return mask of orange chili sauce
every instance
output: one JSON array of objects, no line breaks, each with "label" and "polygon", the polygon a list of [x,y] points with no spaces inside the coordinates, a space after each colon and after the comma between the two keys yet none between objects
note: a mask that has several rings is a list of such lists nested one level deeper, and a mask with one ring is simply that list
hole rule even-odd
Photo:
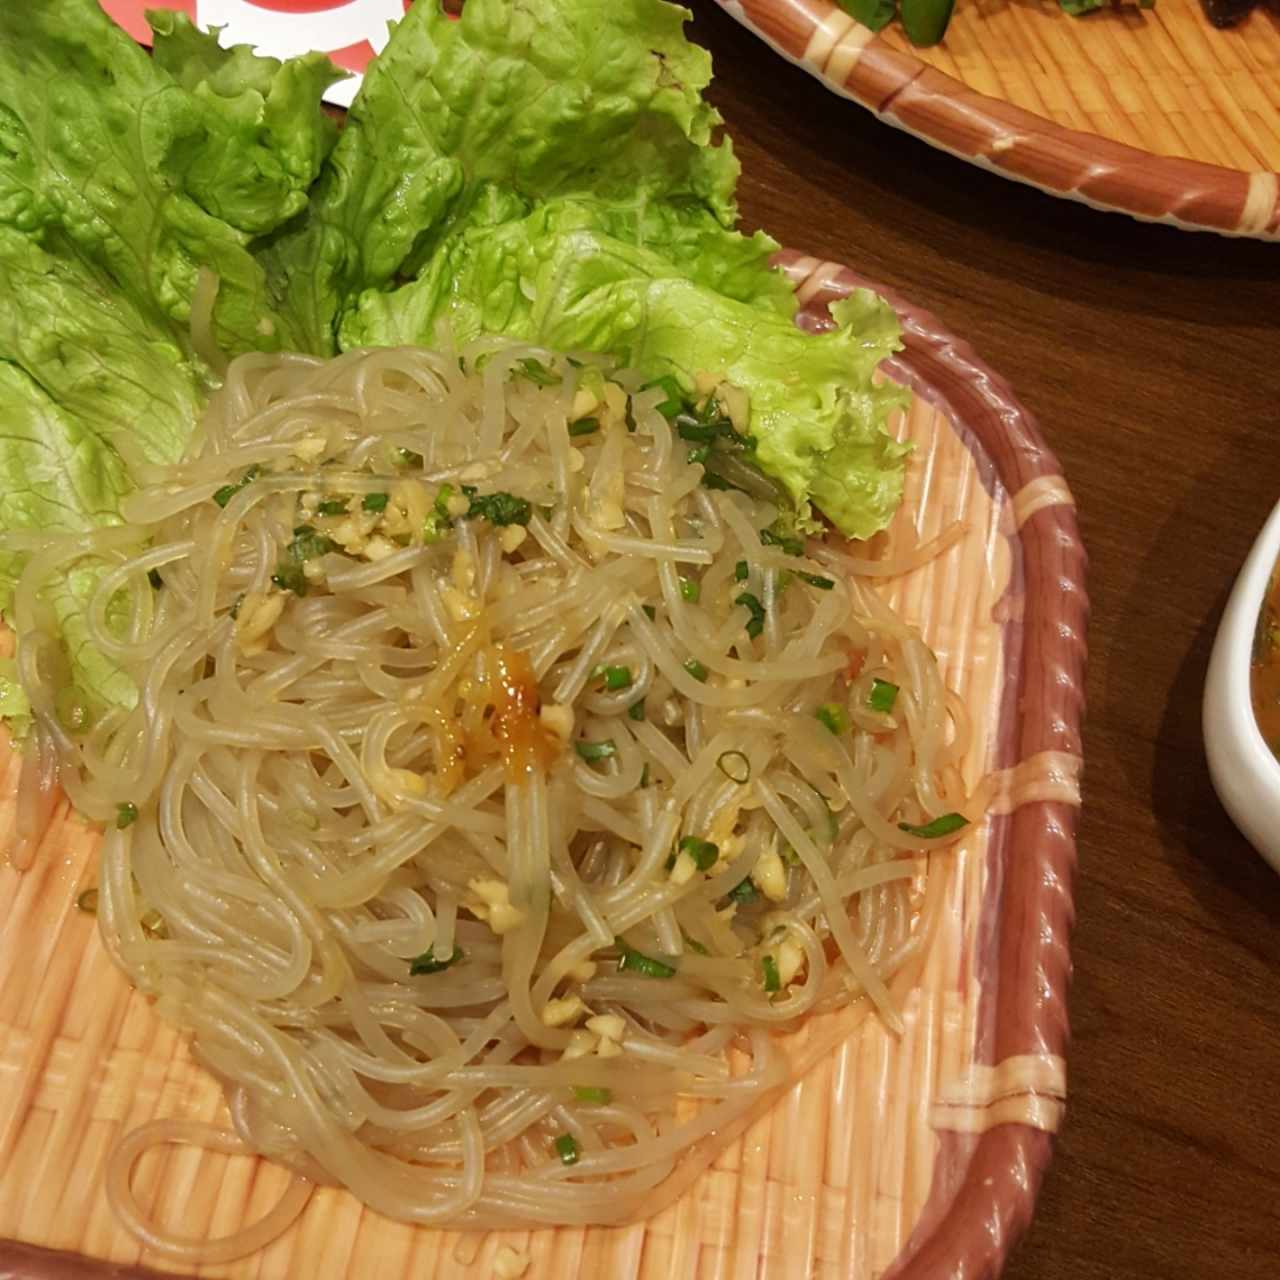
[{"label": "orange chili sauce", "polygon": [[541,702],[536,676],[526,653],[497,644],[486,644],[481,648],[476,672],[460,677],[454,689],[460,708],[420,705],[415,709],[433,736],[437,785],[441,795],[449,795],[467,778],[478,773],[496,758],[502,758],[508,780],[516,781],[536,770],[547,771],[564,748],[559,737],[540,720]]},{"label": "orange chili sauce", "polygon": [[539,769],[545,771],[553,762],[560,749],[559,739],[540,720],[540,696],[535,676],[527,654],[497,644],[488,653],[489,694],[494,710],[490,722],[491,731],[499,746],[509,779],[513,780]]}]

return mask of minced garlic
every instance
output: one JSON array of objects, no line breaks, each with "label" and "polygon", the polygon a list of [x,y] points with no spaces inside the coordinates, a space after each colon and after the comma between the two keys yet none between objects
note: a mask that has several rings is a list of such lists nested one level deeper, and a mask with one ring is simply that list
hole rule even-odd
[{"label": "minced garlic", "polygon": [[267,637],[283,612],[287,598],[282,594],[266,595],[252,591],[246,595],[240,605],[235,625],[237,643],[242,653],[248,656],[265,651],[267,645]]},{"label": "minced garlic", "polygon": [[549,999],[543,1007],[541,1018],[543,1024],[549,1027],[558,1027],[576,1021],[587,1008],[580,996],[572,995],[566,997]]},{"label": "minced garlic", "polygon": [[765,897],[774,902],[781,901],[786,897],[787,887],[786,869],[776,849],[771,848],[759,857],[750,874],[750,878]]}]

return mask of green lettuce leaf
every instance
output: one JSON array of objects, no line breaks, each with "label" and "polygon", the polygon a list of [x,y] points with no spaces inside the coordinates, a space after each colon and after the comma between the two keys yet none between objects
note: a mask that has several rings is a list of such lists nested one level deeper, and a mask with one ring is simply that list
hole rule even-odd
[{"label": "green lettuce leaf", "polygon": [[786,490],[800,512],[811,499],[840,530],[851,537],[867,538],[886,525],[901,500],[905,447],[886,433],[887,418],[907,399],[900,387],[873,385],[872,373],[900,345],[897,321],[888,305],[865,290],[834,308],[839,328],[822,336],[805,333],[783,316],[698,285],[662,255],[593,230],[575,202],[550,202],[521,222],[476,223],[444,243],[419,279],[397,291],[368,293],[342,333],[345,346],[430,343],[446,331],[461,343],[485,332],[499,332],[559,349],[601,352],[653,375],[671,373],[689,390],[702,370],[725,376],[750,395],[750,432],[758,440],[756,459]]},{"label": "green lettuce leaf", "polygon": [[[78,435],[70,478],[87,492],[99,471],[104,477],[144,462],[170,462],[180,455],[203,400],[201,373],[168,331],[153,324],[151,315],[76,258],[48,253],[32,238],[0,225],[0,360],[57,408],[59,425],[41,437],[38,445],[59,453],[59,440],[72,430]],[[6,478],[7,499],[21,493],[38,468],[24,466],[19,458],[11,455],[0,472]],[[10,445],[21,436],[7,430],[3,444]],[[100,517],[103,507],[84,507]]]},{"label": "green lettuce leaf", "polygon": [[710,78],[710,57],[683,37],[684,9],[653,0],[470,0],[460,21],[449,20],[435,4],[414,5],[366,76],[304,224],[281,235],[265,256],[274,287],[313,351],[330,353],[349,317],[370,294],[391,290],[428,269],[448,239],[471,227],[522,219],[549,200],[574,200],[601,230],[663,251],[703,283],[790,316],[796,304],[784,280],[767,266],[775,244],[762,234],[747,238],[733,230],[738,166],[729,141],[711,142],[720,117],[701,95]]},{"label": "green lettuce leaf", "polygon": [[206,135],[182,174],[183,189],[208,213],[231,226],[256,235],[270,233],[307,206],[307,192],[338,137],[338,126],[320,107],[323,91],[344,76],[325,56],[317,52],[283,62],[256,54],[246,45],[223,49],[214,35],[200,31],[183,15],[158,9],[150,14],[154,62],[199,104]]},{"label": "green lettuce leaf", "polygon": [[17,665],[14,659],[0,659],[0,720],[7,724],[13,737],[19,741],[25,738],[30,728],[31,714],[30,703],[18,678]]},{"label": "green lettuce leaf", "polygon": [[[252,74],[252,54],[233,52],[220,64],[183,18],[162,19],[157,58],[147,55],[91,1],[43,0],[35,5],[0,5],[0,222],[36,237],[46,251],[82,262],[105,285],[125,295],[153,329],[187,348],[191,298],[201,266],[216,272],[221,282],[215,312],[217,336],[227,352],[297,345],[297,337],[274,311],[251,240],[282,225],[302,207],[303,193],[326,153],[318,93],[325,79],[311,62],[276,71],[264,97],[265,69]],[[241,168],[241,175],[225,194],[214,195],[214,184]],[[280,155],[279,140],[294,138]]]},{"label": "green lettuce leaf", "polygon": [[[118,500],[133,487],[121,459],[14,364],[0,361],[0,402],[4,407],[4,429],[0,436],[0,474],[9,480],[0,498],[0,528],[7,530],[30,529],[69,532],[86,531],[118,521]],[[97,704],[132,698],[132,689],[110,662],[88,643],[82,611],[98,577],[91,568],[55,580],[48,601],[58,618],[73,680]],[[26,557],[11,551],[0,552],[0,607],[7,613]]]},{"label": "green lettuce leaf", "polygon": [[[226,354],[287,348],[323,355],[353,346],[463,338],[485,331],[610,354],[653,375],[672,373],[688,387],[701,370],[722,373],[748,391],[759,462],[786,488],[802,518],[813,500],[844,532],[864,537],[885,525],[900,497],[903,452],[883,429],[902,393],[872,385],[874,367],[898,342],[892,312],[869,294],[843,304],[836,331],[815,338],[792,327],[796,299],[770,262],[774,241],[736,230],[737,161],[703,92],[710,78],[709,55],[684,39],[685,10],[659,0],[473,0],[456,22],[431,3],[415,4],[367,75],[340,137],[319,102],[338,72],[316,55],[284,63],[220,45],[177,14],[154,14],[155,55],[146,55],[89,0],[44,0],[0,6],[0,530],[86,530],[113,523],[141,465],[178,457],[207,396],[212,374],[191,346],[191,304],[202,267],[217,273],[214,337]],[[98,576],[81,567],[50,591],[74,680],[90,703],[128,701],[133,692],[88,640],[83,613]],[[8,609],[23,557],[11,549],[0,556],[0,608]]]},{"label": "green lettuce leaf", "polygon": [[[152,59],[108,20],[94,0],[43,0],[38,6],[0,5],[0,415],[0,530],[81,531],[113,523],[139,464],[173,461],[184,448],[207,393],[207,373],[190,350],[190,300],[201,265],[221,274],[216,313],[218,337],[230,351],[297,343],[273,311],[255,241],[306,209],[306,193],[334,140],[335,130],[321,112],[319,95],[338,73],[315,58],[283,64],[238,50],[224,51],[173,14],[158,18],[157,53]],[[128,700],[132,690],[88,642],[82,612],[97,576],[87,567],[69,575],[50,592],[75,680],[91,702]],[[8,609],[24,557],[11,551],[0,556],[0,608]]]},{"label": "green lettuce leaf", "polygon": [[871,372],[896,345],[897,325],[889,308],[864,300],[847,312],[848,323],[834,337],[814,339],[791,326],[796,301],[785,279],[768,265],[774,242],[737,233],[733,194],[738,168],[727,143],[710,144],[717,117],[700,95],[710,76],[706,55],[683,41],[683,12],[658,0],[530,0],[515,9],[499,0],[470,0],[459,23],[449,22],[435,6],[417,6],[366,78],[333,159],[334,180],[319,189],[303,244],[307,255],[289,264],[325,337],[335,325],[338,348],[461,340],[486,332],[609,354],[650,373],[674,372],[690,387],[697,371],[724,372],[750,392],[758,461],[789,491],[799,511],[812,498],[844,533],[865,538],[884,526],[901,498],[904,449],[882,429],[901,392],[871,386]]}]

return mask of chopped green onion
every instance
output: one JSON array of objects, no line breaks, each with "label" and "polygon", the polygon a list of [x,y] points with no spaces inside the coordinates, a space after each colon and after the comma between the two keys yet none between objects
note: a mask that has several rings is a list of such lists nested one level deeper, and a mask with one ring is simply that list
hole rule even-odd
[{"label": "chopped green onion", "polygon": [[385,510],[389,501],[389,494],[380,492],[366,494],[362,501],[362,508],[365,512],[378,513]]},{"label": "chopped green onion", "polygon": [[148,571],[148,581],[152,588],[158,590],[162,588],[163,584],[163,580],[157,569],[153,568]]},{"label": "chopped green onion", "polygon": [[735,598],[734,603],[748,609],[750,616],[745,628],[749,637],[756,638],[762,633],[766,616],[766,611],[757,597],[753,593],[745,592]]},{"label": "chopped green onion", "polygon": [[291,591],[300,597],[307,593],[307,580],[302,566],[309,560],[336,550],[338,545],[326,535],[317,532],[311,525],[301,525],[294,529],[294,538],[286,549],[285,557],[279,562],[271,581],[283,590]]},{"label": "chopped green onion", "polygon": [[665,963],[634,950],[624,944],[620,944],[621,952],[618,964],[618,970],[640,973],[647,977],[668,979],[675,976],[676,969]]},{"label": "chopped green onion", "polygon": [[347,500],[342,499],[327,499],[317,504],[316,513],[321,516],[336,516],[346,514],[348,510]]},{"label": "chopped green onion", "polygon": [[647,761],[643,767],[639,785],[641,789],[647,788],[650,783],[650,766]]},{"label": "chopped green onion", "polygon": [[[457,492],[451,484],[445,483],[438,490],[434,499],[432,508],[424,518],[421,531],[424,542],[428,544],[434,544],[444,539],[452,528],[453,518],[447,505]],[[365,498],[365,509],[381,510],[386,507],[387,495],[376,494]],[[370,498],[378,498],[382,500],[380,505],[374,508],[369,507]]]},{"label": "chopped green onion", "polygon": [[587,1086],[573,1086],[573,1092],[576,1099],[582,1102],[603,1105],[607,1105],[612,1101],[613,1095],[611,1090],[605,1087]]},{"label": "chopped green onion", "polygon": [[696,603],[700,600],[700,583],[694,579],[679,577],[679,584],[680,595],[685,601]]},{"label": "chopped green onion", "polygon": [[705,682],[708,677],[708,669],[701,662],[693,658],[689,658],[683,665],[685,671],[692,677],[700,682]]},{"label": "chopped green onion", "polygon": [[424,461],[424,457],[419,453],[402,447],[397,450],[398,458],[403,465],[410,466],[414,466],[421,465]]},{"label": "chopped green onion", "polygon": [[654,621],[656,618],[656,608],[652,605],[647,604],[641,607],[646,616],[650,621]]},{"label": "chopped green onion", "polygon": [[455,945],[451,955],[444,959],[437,959],[432,948],[410,961],[410,976],[428,975],[444,971],[462,959],[464,954],[460,948]]},{"label": "chopped green onion", "polygon": [[229,615],[232,620],[237,620],[244,600],[244,593],[240,593],[234,601],[229,611]]},{"label": "chopped green onion", "polygon": [[641,698],[636,702],[630,705],[627,712],[628,718],[637,722],[644,721],[646,717],[645,708],[645,699]]},{"label": "chopped green onion", "polygon": [[749,878],[745,878],[727,893],[727,897],[732,901],[739,904],[747,904],[756,900],[759,895],[755,885]]},{"label": "chopped green onion", "polygon": [[532,515],[532,507],[528,501],[506,492],[499,492],[492,494],[472,497],[470,507],[467,513],[469,518],[484,518],[497,527],[506,527],[514,524],[527,525]]},{"label": "chopped green onion", "polygon": [[293,530],[294,537],[287,550],[288,555],[300,563],[336,550],[337,544],[325,534],[317,532],[311,525],[300,525]]},{"label": "chopped green onion", "polygon": [[575,749],[580,757],[586,761],[593,762],[612,757],[617,753],[616,744],[611,740],[592,742],[579,740],[575,742]]},{"label": "chopped green onion", "polygon": [[737,561],[735,566],[734,577],[736,581],[741,582],[746,581],[749,575],[749,569],[748,564],[745,560]]},{"label": "chopped green onion", "polygon": [[117,806],[116,828],[122,830],[133,824],[138,816],[138,810],[132,802],[124,802]]},{"label": "chopped green onion", "polygon": [[833,734],[839,736],[846,732],[850,726],[847,713],[843,707],[836,703],[825,703],[820,706],[815,713],[817,719]]},{"label": "chopped green onion", "polygon": [[452,527],[451,521],[447,516],[442,518],[437,510],[432,509],[423,519],[421,534],[425,544],[434,544],[439,542],[447,536]]},{"label": "chopped green onion", "polygon": [[550,369],[537,358],[530,357],[517,362],[516,370],[525,377],[539,386],[546,387],[558,385],[562,382],[562,377]]},{"label": "chopped green onion", "polygon": [[733,483],[719,473],[708,470],[704,470],[702,481],[704,487],[712,490],[746,492],[740,486]]},{"label": "chopped green onion", "polygon": [[307,580],[300,563],[281,560],[271,578],[272,583],[283,590],[292,592],[299,596],[307,595]]},{"label": "chopped green onion", "polygon": [[570,437],[579,437],[592,434],[599,430],[600,423],[596,417],[586,417],[569,424],[568,433]]},{"label": "chopped green onion", "polygon": [[674,421],[679,437],[684,440],[695,444],[710,445],[727,430],[732,433],[732,426],[727,419],[720,419],[705,421],[686,413],[679,413]]},{"label": "chopped green onion", "polygon": [[701,956],[709,956],[709,951],[702,943],[684,933],[683,938],[689,950]]},{"label": "chopped green onion", "polygon": [[763,987],[766,992],[778,992],[781,987],[780,976],[775,959],[767,954],[761,957],[761,967],[763,975]]},{"label": "chopped green onion", "polygon": [[687,452],[686,459],[687,463],[691,464],[704,464],[711,452],[711,446],[705,444],[689,448]]},{"label": "chopped green onion", "polygon": [[595,676],[603,679],[605,689],[611,691],[621,690],[630,686],[632,682],[632,673],[628,666],[604,666],[596,669]]},{"label": "chopped green onion", "polygon": [[657,411],[670,420],[684,408],[686,403],[684,394],[675,378],[670,375],[664,375],[644,384],[639,390],[643,391],[659,387],[667,397],[656,405]]},{"label": "chopped green onion", "polygon": [[[714,401],[708,401],[701,410],[692,413],[687,410],[676,415],[673,422],[681,439],[696,445],[696,450],[690,450],[690,461],[704,462],[712,449],[718,442],[724,442],[730,447],[752,452],[758,447],[754,437],[738,433],[731,420]],[[710,487],[722,487],[737,488],[717,476],[718,484],[712,483]]]},{"label": "chopped green onion", "polygon": [[805,548],[803,540],[791,535],[779,534],[772,529],[768,528],[759,531],[760,540],[764,544],[778,547],[786,554],[798,556],[803,555]]},{"label": "chopped green onion", "polygon": [[892,710],[899,692],[899,686],[893,683],[874,678],[870,692],[867,699],[867,705],[874,711],[881,713],[887,713]]},{"label": "chopped green onion", "polygon": [[566,1133],[556,1138],[554,1144],[562,1164],[566,1166],[571,1166],[577,1163],[580,1157],[580,1147],[573,1135]]},{"label": "chopped green onion", "polygon": [[254,464],[243,475],[239,481],[219,488],[213,495],[213,499],[220,507],[225,508],[233,497],[244,488],[260,474],[261,468],[258,464]]},{"label": "chopped green onion", "polygon": [[938,817],[923,825],[917,826],[903,822],[899,822],[899,828],[911,835],[927,839],[939,838],[953,833],[968,825],[968,818],[957,812],[952,812]]},{"label": "chopped green onion", "polygon": [[748,757],[742,752],[736,749],[723,752],[717,759],[717,766],[722,773],[732,781],[741,785],[750,780],[751,774],[751,767]]},{"label": "chopped green onion", "polygon": [[832,590],[835,585],[834,580],[818,575],[812,574],[802,571],[797,571],[796,574],[801,580],[814,587],[823,590]]},{"label": "chopped green onion", "polygon": [[715,864],[719,855],[719,850],[717,844],[692,836],[687,836],[680,839],[678,846],[680,852],[689,854],[699,871],[705,871]]}]

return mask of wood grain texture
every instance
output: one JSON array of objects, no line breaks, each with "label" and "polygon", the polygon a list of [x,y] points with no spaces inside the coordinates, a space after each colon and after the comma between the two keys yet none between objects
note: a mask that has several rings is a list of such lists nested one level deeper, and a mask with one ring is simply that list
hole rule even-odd
[{"label": "wood grain texture", "polygon": [[1235,832],[1210,789],[1200,737],[1199,700],[1215,624],[1235,571],[1280,491],[1276,365],[1280,360],[1280,257],[1272,245],[1195,237],[1070,205],[981,172],[887,128],[784,62],[708,0],[697,0],[693,34],[714,52],[718,76],[713,91],[742,157],[744,220],[820,256],[845,260],[930,308],[1012,383],[1058,455],[1076,498],[1090,560],[1092,618],[1074,961],[1069,1109],[1031,1231],[1004,1274],[1007,1280],[1275,1279],[1280,1263],[1280,881]]}]

